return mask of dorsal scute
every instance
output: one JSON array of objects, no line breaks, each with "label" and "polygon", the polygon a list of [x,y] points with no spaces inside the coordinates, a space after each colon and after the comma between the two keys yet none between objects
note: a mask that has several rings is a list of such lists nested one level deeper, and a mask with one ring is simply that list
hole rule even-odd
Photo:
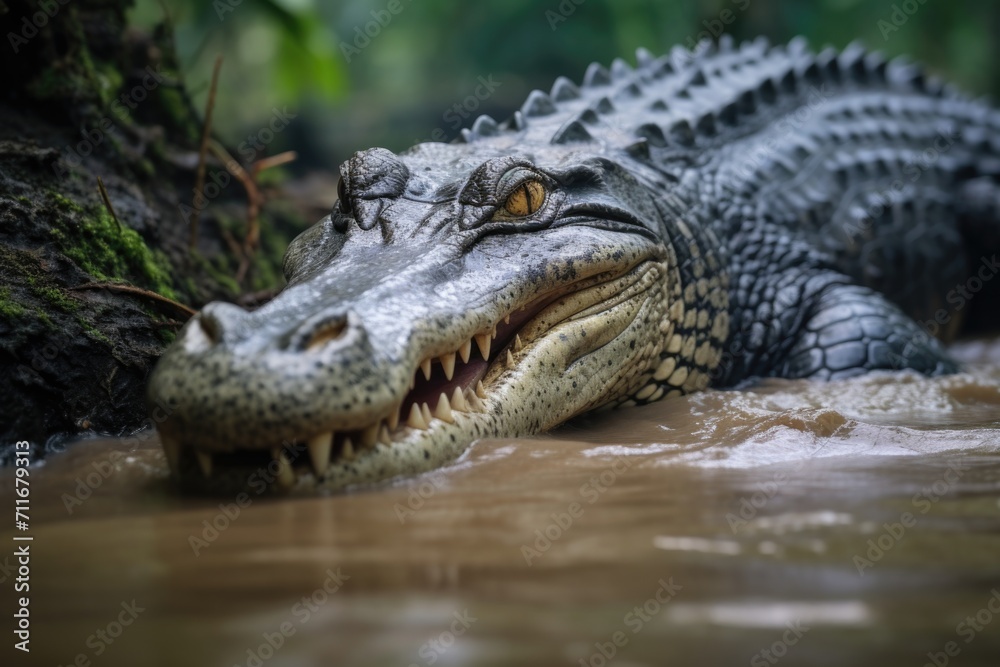
[{"label": "dorsal scute", "polygon": [[560,76],[554,82],[549,96],[556,102],[562,102],[572,100],[579,99],[581,94],[579,88],[572,81],[565,77]]},{"label": "dorsal scute", "polygon": [[635,70],[621,58],[615,58],[612,62],[610,73],[613,81],[622,81],[631,77]]},{"label": "dorsal scute", "polygon": [[553,137],[550,142],[555,145],[573,143],[588,142],[593,140],[593,138],[584,125],[577,119],[573,119],[559,129]]},{"label": "dorsal scute", "polygon": [[620,142],[620,137],[638,137],[642,154],[665,145],[672,149],[714,145],[749,121],[753,128],[763,121],[768,109],[782,109],[819,91],[826,97],[834,89],[881,86],[922,92],[939,97],[959,97],[952,89],[925,75],[921,68],[904,59],[887,60],[885,56],[854,41],[841,51],[828,47],[815,54],[803,38],[794,38],[786,44],[772,46],[763,38],[737,43],[725,35],[715,44],[700,41],[693,50],[678,46],[659,58],[644,48],[636,50],[635,66],[618,57],[607,66],[596,62],[589,64],[580,85],[561,75],[553,83],[549,93],[534,89],[516,114],[500,125],[487,116],[479,117],[458,141],[476,141],[515,132],[531,132],[530,136],[556,145],[598,140],[631,154]]},{"label": "dorsal scute", "polygon": [[611,84],[612,80],[611,75],[608,69],[599,63],[595,62],[589,65],[584,76],[583,85],[589,88],[606,86]]},{"label": "dorsal scute", "polygon": [[472,133],[478,136],[487,137],[496,136],[499,132],[499,127],[496,121],[488,115],[482,115],[477,118],[472,127]]},{"label": "dorsal scute", "polygon": [[655,56],[647,49],[643,47],[636,48],[636,59],[638,67],[643,68],[648,66],[655,61]]},{"label": "dorsal scute", "polygon": [[553,100],[547,93],[536,89],[531,92],[525,102],[521,107],[521,111],[526,118],[545,116],[555,113],[557,108]]}]

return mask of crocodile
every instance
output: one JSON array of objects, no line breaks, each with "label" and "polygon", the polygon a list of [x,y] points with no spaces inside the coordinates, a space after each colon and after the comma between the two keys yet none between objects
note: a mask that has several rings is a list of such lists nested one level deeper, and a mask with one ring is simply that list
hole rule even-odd
[{"label": "crocodile", "polygon": [[329,491],[432,470],[456,458],[478,438],[532,435],[598,408],[641,405],[710,388],[736,387],[764,377],[834,380],[876,370],[945,374],[959,369],[942,344],[989,314],[1000,234],[1000,115],[986,103],[965,96],[906,59],[889,59],[858,44],[813,51],[801,37],[773,47],[764,38],[738,44],[727,38],[656,57],[640,48],[635,63],[590,64],[580,84],[560,76],[548,92],[536,91],[503,123],[482,115],[452,143],[421,143],[399,154],[378,147],[358,152],[344,163],[334,210],[289,244],[283,266],[287,284],[273,300],[253,312],[222,301],[208,304],[185,326],[150,375],[149,402],[168,416],[159,427],[166,457],[177,478],[199,488],[247,487]]}]

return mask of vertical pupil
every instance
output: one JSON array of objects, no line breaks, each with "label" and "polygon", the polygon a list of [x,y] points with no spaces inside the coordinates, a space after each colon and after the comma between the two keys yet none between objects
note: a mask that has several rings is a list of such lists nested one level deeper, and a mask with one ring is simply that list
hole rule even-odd
[{"label": "vertical pupil", "polygon": [[531,189],[527,183],[525,183],[520,187],[524,194],[527,214],[533,213],[535,209],[532,204],[532,196]]}]

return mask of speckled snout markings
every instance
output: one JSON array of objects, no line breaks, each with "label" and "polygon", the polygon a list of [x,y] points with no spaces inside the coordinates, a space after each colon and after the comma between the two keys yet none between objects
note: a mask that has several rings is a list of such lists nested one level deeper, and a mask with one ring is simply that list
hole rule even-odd
[{"label": "speckled snout markings", "polygon": [[[589,67],[580,86],[560,76],[548,94],[535,90],[507,122],[481,117],[453,144],[422,143],[397,156],[381,147],[359,152],[343,165],[339,197],[330,215],[296,239],[285,254],[286,289],[253,313],[222,302],[207,305],[164,354],[150,380],[150,400],[172,408],[161,429],[167,460],[181,481],[217,490],[245,487],[251,474],[266,466],[278,487],[329,490],[438,468],[480,438],[534,434],[598,407],[639,404],[761,376],[834,379],[873,370],[907,368],[927,373],[951,372],[957,367],[920,328],[927,306],[970,271],[969,248],[1000,247],[999,114],[937,82],[906,61],[888,61],[857,46],[812,53],[801,39],[775,48],[760,40],[737,46],[724,38],[719,44],[657,58],[640,49],[635,68],[622,61]],[[947,156],[913,175],[911,160],[939,136],[949,136]],[[866,206],[891,191],[893,206]]]}]

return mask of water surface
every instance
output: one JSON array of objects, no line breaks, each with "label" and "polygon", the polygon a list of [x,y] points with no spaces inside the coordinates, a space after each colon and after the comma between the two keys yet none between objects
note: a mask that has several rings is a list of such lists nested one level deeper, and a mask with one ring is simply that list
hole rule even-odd
[{"label": "water surface", "polygon": [[[970,372],[931,380],[908,374],[880,375],[831,384],[773,381],[743,392],[714,392],[588,417],[545,437],[479,442],[453,465],[426,476],[326,497],[276,498],[191,498],[173,492],[156,439],[84,441],[32,471],[32,654],[12,664],[69,665],[81,655],[93,665],[624,665],[854,665],[1000,665],[1000,343],[970,343],[956,348]],[[3,506],[14,505],[10,470],[0,476]]]}]

